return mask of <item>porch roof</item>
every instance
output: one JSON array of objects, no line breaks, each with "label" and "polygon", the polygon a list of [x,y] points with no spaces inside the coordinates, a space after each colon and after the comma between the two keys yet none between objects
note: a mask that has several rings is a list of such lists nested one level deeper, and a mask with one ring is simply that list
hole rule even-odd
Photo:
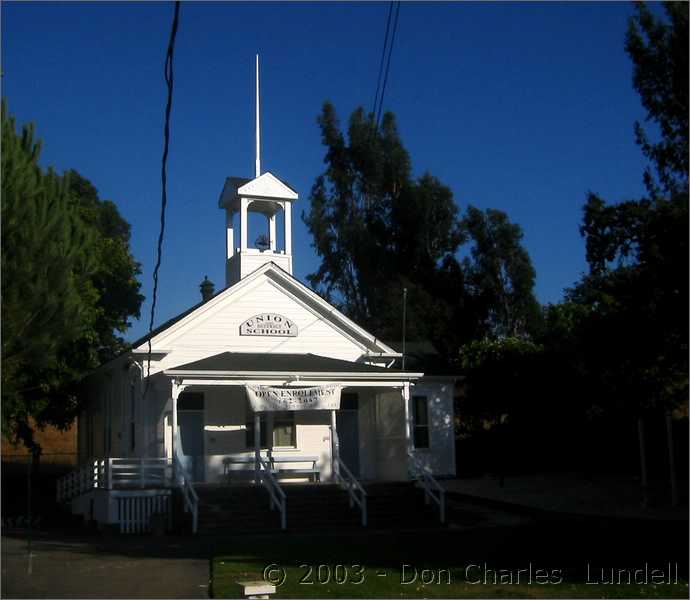
[{"label": "porch roof", "polygon": [[407,380],[420,378],[424,373],[413,373],[356,362],[352,362],[308,353],[303,354],[291,353],[243,353],[225,352],[210,357],[175,367],[164,372],[169,375],[200,376],[239,376],[244,375],[248,377],[287,375],[349,376]]}]

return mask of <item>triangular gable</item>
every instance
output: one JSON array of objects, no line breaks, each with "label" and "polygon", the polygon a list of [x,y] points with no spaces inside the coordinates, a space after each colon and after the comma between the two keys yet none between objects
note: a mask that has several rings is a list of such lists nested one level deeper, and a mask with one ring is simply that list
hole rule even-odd
[{"label": "triangular gable", "polygon": [[257,178],[237,188],[237,196],[248,197],[275,198],[281,199],[298,200],[298,195],[295,191],[269,172],[265,172]]},{"label": "triangular gable", "polygon": [[[171,320],[169,326],[160,328],[151,339],[152,349],[164,348],[174,350],[176,339],[212,318],[225,305],[239,303],[242,298],[251,297],[252,292],[262,287],[271,286],[318,318],[320,322],[327,325],[335,332],[346,338],[360,349],[362,354],[372,353],[394,353],[393,349],[359,326],[314,292],[291,275],[270,261],[234,285],[218,293],[210,300],[183,314],[182,318]],[[143,338],[135,349],[141,351],[149,347]],[[253,316],[250,309],[245,309],[246,318]],[[239,326],[239,322],[232,326]],[[190,346],[188,341],[185,346]]]}]

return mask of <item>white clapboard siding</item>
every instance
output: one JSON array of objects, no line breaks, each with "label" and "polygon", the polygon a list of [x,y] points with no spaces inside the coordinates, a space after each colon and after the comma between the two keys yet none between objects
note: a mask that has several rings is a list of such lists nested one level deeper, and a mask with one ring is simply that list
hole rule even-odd
[{"label": "white clapboard siding", "polygon": [[[152,345],[171,351],[166,357],[152,365],[152,372],[171,368],[222,352],[309,353],[317,354],[345,360],[354,361],[367,351],[367,347],[336,325],[331,323],[327,316],[319,313],[303,299],[298,299],[268,278],[261,277],[235,295],[231,294],[208,309],[189,316],[187,321],[156,336]],[[298,337],[244,336],[239,335],[241,323],[262,312],[278,313],[295,322],[298,328]]]}]

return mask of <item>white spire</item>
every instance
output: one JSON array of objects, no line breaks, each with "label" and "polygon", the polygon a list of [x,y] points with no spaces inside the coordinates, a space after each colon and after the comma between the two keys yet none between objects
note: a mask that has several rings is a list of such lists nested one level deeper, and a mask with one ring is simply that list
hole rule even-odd
[{"label": "white spire", "polygon": [[261,175],[260,156],[260,104],[259,81],[259,56],[257,53],[256,58],[256,152],[255,175],[256,179]]}]

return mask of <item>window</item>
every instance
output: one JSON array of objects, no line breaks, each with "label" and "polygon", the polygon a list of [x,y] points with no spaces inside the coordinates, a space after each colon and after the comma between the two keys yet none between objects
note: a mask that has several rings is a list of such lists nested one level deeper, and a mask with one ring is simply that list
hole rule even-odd
[{"label": "window", "polygon": [[296,435],[295,416],[294,412],[287,412],[278,412],[274,413],[273,422],[273,445],[276,447],[296,447]]},{"label": "window", "polygon": [[[296,447],[296,429],[294,412],[287,411],[272,413],[272,443],[271,447]],[[255,441],[254,417],[254,413],[248,410],[246,422],[246,449],[253,449]],[[268,431],[270,422],[265,413],[260,415],[260,445],[261,449],[268,449]]]},{"label": "window", "polygon": [[[247,412],[246,427],[246,447],[250,449],[255,448],[254,413],[248,410]],[[260,414],[260,446],[263,450],[267,448],[267,422],[265,414]]]},{"label": "window", "polygon": [[429,448],[429,432],[428,409],[427,396],[413,396],[413,442],[415,448]]}]

